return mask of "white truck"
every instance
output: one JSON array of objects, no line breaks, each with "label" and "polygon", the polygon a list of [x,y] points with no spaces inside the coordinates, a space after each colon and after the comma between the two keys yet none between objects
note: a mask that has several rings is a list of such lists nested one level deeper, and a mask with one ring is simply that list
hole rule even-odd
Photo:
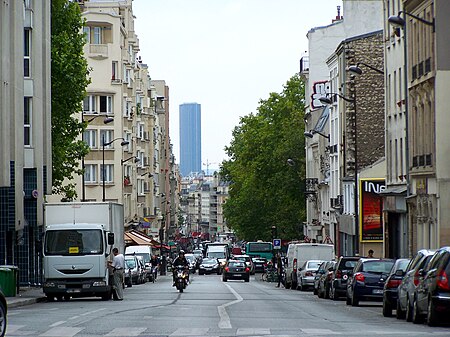
[{"label": "white truck", "polygon": [[304,263],[309,260],[315,260],[330,261],[335,259],[334,245],[330,244],[308,243],[290,243],[288,247],[285,268],[285,287],[288,288],[297,289],[298,285],[298,280],[297,273]]},{"label": "white truck", "polygon": [[110,300],[112,293],[112,279],[108,262],[112,260],[112,248],[117,247],[122,254],[124,250],[124,220],[123,205],[111,202],[72,202],[68,203],[44,203],[44,225],[43,259],[44,277],[43,290],[49,301],[55,298],[68,300],[72,297],[82,297],[97,296],[105,300]]}]

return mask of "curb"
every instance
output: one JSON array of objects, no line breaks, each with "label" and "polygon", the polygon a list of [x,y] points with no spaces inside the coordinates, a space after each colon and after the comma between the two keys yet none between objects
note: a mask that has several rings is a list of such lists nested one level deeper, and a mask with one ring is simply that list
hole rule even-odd
[{"label": "curb", "polygon": [[41,297],[37,298],[33,298],[23,299],[9,303],[7,303],[7,305],[8,309],[13,308],[24,306],[46,301],[46,298],[44,297]]}]

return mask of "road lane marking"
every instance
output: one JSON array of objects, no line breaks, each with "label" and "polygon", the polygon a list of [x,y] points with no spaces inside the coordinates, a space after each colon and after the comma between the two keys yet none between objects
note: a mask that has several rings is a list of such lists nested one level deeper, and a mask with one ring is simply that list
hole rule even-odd
[{"label": "road lane marking", "polygon": [[145,328],[131,328],[127,327],[129,328],[116,328],[104,336],[138,336],[147,329]]},{"label": "road lane marking", "polygon": [[40,335],[38,336],[47,337],[72,337],[84,329],[85,328],[65,327],[55,327]]},{"label": "road lane marking", "polygon": [[269,335],[271,334],[270,329],[260,328],[238,328],[236,334],[238,336],[256,336]]},{"label": "road lane marking", "polygon": [[228,314],[226,310],[226,307],[240,302],[244,300],[243,299],[232,287],[227,284],[224,285],[233,293],[233,294],[236,298],[236,300],[226,303],[217,307],[220,318],[218,325],[219,329],[231,329],[232,327],[230,319]]},{"label": "road lane marking", "polygon": [[[10,335],[8,334],[15,332],[20,329],[26,326],[24,325],[17,325],[7,324],[6,335]],[[9,316],[9,313],[8,314]]]},{"label": "road lane marking", "polygon": [[207,332],[208,332],[209,328],[180,328],[178,329],[169,336],[206,336]]},{"label": "road lane marking", "polygon": [[327,336],[330,335],[338,335],[342,334],[341,332],[333,331],[329,329],[313,329],[315,328],[305,329],[303,328],[300,330],[306,334],[323,335]]},{"label": "road lane marking", "polygon": [[59,321],[54,323],[50,325],[48,326],[50,327],[55,327],[60,325],[66,323],[66,321]]}]

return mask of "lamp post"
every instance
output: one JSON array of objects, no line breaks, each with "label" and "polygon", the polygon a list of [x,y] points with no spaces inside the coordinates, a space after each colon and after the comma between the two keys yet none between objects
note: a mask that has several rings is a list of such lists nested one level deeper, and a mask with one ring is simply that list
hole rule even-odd
[{"label": "lamp post", "polygon": [[128,145],[130,141],[126,141],[123,137],[116,138],[112,140],[109,142],[105,142],[105,134],[103,134],[102,139],[102,182],[103,180],[102,189],[102,199],[103,203],[106,199],[105,194],[105,175],[106,171],[105,166],[105,146],[111,145],[114,141],[121,139],[122,140],[121,145],[122,146]]},{"label": "lamp post", "polygon": [[333,103],[333,100],[328,97],[328,95],[332,95],[337,96],[341,98],[345,101],[353,104],[354,108],[354,121],[353,130],[355,135],[354,144],[354,198],[354,204],[355,226],[355,234],[354,247],[355,255],[359,250],[359,221],[358,198],[358,175],[357,138],[357,117],[356,106],[357,108],[356,99],[356,89],[353,94],[353,98],[349,98],[337,93],[330,93],[323,97],[318,99],[324,104],[328,104],[329,105]]},{"label": "lamp post", "polygon": [[[85,171],[84,173],[85,167],[85,156],[83,155],[81,164],[83,172],[82,175],[82,195],[81,202],[85,202],[86,201],[85,194]],[[106,117],[103,121],[104,124],[108,124],[114,121],[115,120],[111,117]],[[91,118],[86,121],[86,124],[88,124],[98,117],[100,117],[100,115],[97,115]],[[82,121],[85,122],[84,119],[84,112],[83,110],[81,114],[82,118]]]},{"label": "lamp post", "polygon": [[330,136],[328,135],[326,135],[318,131],[314,130],[310,130],[309,132],[304,132],[304,136],[308,138],[313,138],[314,135],[317,134],[323,137],[328,139],[329,140],[330,140]]}]

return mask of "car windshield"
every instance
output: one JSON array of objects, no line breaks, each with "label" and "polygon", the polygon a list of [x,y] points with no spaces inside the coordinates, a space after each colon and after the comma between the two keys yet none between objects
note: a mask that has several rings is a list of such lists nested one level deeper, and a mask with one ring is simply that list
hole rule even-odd
[{"label": "car windshield", "polygon": [[209,252],[208,255],[208,257],[213,258],[219,258],[224,259],[225,257],[225,253],[223,252]]},{"label": "car windshield", "polygon": [[393,261],[367,261],[363,263],[361,271],[365,272],[378,273],[389,273],[394,263]]},{"label": "car windshield", "polygon": [[398,262],[396,266],[396,270],[401,270],[405,271],[408,265],[409,261],[409,260],[404,259],[406,260],[402,260]]},{"label": "car windshield", "polygon": [[311,261],[307,263],[307,269],[318,269],[319,265],[323,262],[319,261]]},{"label": "car windshield", "polygon": [[349,261],[345,261],[345,263],[343,265],[342,269],[345,270],[349,270],[353,269],[357,262],[356,260],[347,260]]},{"label": "car windshield", "polygon": [[91,255],[103,253],[103,243],[102,232],[99,230],[92,230],[72,229],[70,230],[50,230],[46,232],[45,241],[45,248],[44,253],[47,255]]},{"label": "car windshield", "polygon": [[192,255],[187,255],[185,256],[187,260],[191,262],[195,260],[195,257]]},{"label": "car windshield", "polygon": [[126,260],[127,267],[131,269],[136,268],[136,261],[133,259],[126,259],[125,262]]},{"label": "car windshield", "polygon": [[241,256],[242,257],[235,257],[237,261],[238,260],[246,262],[250,262],[250,258],[249,257],[245,257]]},{"label": "car windshield", "polygon": [[217,264],[217,260],[213,259],[204,259],[202,262],[203,265],[212,265]]},{"label": "car windshield", "polygon": [[239,262],[235,261],[236,262],[229,262],[228,266],[231,267],[245,267],[245,264],[243,262]]}]

